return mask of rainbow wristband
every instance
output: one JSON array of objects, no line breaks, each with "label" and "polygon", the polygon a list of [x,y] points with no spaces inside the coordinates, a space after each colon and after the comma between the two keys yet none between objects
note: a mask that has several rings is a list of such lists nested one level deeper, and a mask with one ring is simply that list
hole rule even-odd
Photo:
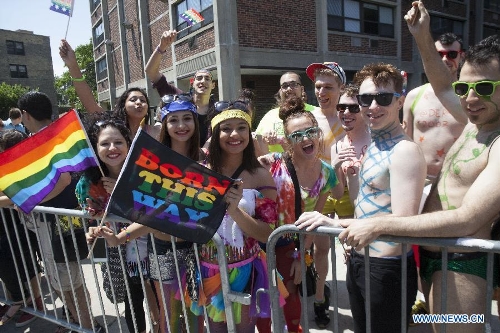
[{"label": "rainbow wristband", "polygon": [[125,231],[126,235],[125,245],[126,243],[127,245],[130,241],[130,233],[127,229],[127,227],[123,227],[121,230],[122,232]]},{"label": "rainbow wristband", "polygon": [[162,52],[159,46],[157,46],[156,51],[161,54],[165,54],[167,51],[168,50],[163,51]]}]

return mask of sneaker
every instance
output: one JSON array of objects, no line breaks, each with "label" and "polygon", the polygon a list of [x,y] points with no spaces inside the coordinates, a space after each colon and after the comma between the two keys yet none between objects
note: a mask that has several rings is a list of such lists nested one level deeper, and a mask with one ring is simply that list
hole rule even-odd
[{"label": "sneaker", "polygon": [[413,315],[416,314],[428,314],[428,312],[427,307],[425,302],[420,300],[416,300],[416,301],[412,307],[411,314],[409,321],[409,326],[415,326],[419,324],[417,322],[416,324],[413,320]]},{"label": "sneaker", "polygon": [[23,327],[29,324],[38,318],[38,317],[34,315],[29,313],[23,312],[20,317],[16,320],[16,322],[15,326],[19,328],[19,327]]}]

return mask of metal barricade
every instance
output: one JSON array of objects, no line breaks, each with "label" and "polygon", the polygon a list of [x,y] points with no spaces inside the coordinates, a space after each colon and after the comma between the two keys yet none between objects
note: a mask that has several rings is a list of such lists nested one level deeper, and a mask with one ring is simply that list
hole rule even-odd
[{"label": "metal barricade", "polygon": [[[18,248],[23,253],[29,253],[12,262],[13,267],[4,267],[0,269],[10,269],[16,274],[23,299],[32,301],[33,307],[26,301],[22,310],[52,323],[76,332],[124,332],[128,331],[123,319],[124,304],[111,301],[103,295],[103,276],[95,270],[107,259],[94,257],[94,252],[86,259],[90,247],[85,242],[82,248],[82,236],[88,231],[89,217],[81,211],[38,206],[29,214],[19,214],[15,209],[0,209],[1,217],[0,225],[4,228],[9,250],[13,254]],[[251,298],[249,294],[235,292],[230,289],[227,260],[223,241],[216,233],[213,240],[217,247],[218,259],[221,276],[221,283],[224,299],[228,332],[237,332],[231,304],[235,302],[249,305]],[[140,283],[145,299],[145,307],[147,326],[151,329],[155,324],[150,316],[151,310],[146,298],[148,277],[143,277],[139,255],[137,255],[137,263],[140,273]],[[128,300],[132,296],[128,279],[125,259],[118,250]],[[185,330],[190,331],[184,294],[180,293],[183,311]],[[35,274],[30,284],[29,269],[37,266],[39,262],[45,271],[41,274]],[[176,266],[175,272],[179,285],[181,277],[176,252],[175,241],[172,245]],[[13,304],[4,285],[0,301],[9,305]],[[157,293],[158,301],[163,303],[163,308],[167,309],[167,301],[162,287]],[[108,216],[105,222],[118,223],[130,223],[130,221],[114,216]],[[116,300],[115,290],[108,265],[105,271],[111,284],[112,300]],[[75,303],[77,316],[72,323],[70,311],[66,305]],[[170,314],[166,313],[166,330],[170,331]],[[196,243],[194,250],[199,272],[200,264]],[[22,223],[7,223],[7,219],[15,221],[19,215]],[[209,332],[206,310],[204,310],[205,328]],[[132,316],[134,329],[138,333],[136,318]],[[64,245],[54,251],[54,246],[57,242]],[[156,247],[152,241],[154,256],[157,260]],[[42,299],[41,306],[35,301],[38,296]],[[55,258],[62,262],[55,263]]]},{"label": "metal barricade", "polygon": [[[402,252],[406,253],[408,246],[414,245],[433,246],[441,248],[442,260],[441,270],[443,271],[441,293],[441,313],[446,315],[447,309],[447,256],[449,248],[487,253],[487,287],[485,303],[486,309],[484,316],[484,332],[492,332],[492,317],[491,312],[492,306],[494,259],[494,253],[500,253],[500,241],[466,238],[420,238],[402,237],[380,236],[377,240],[400,243],[402,244]],[[280,274],[277,274],[275,249],[277,241],[283,236],[295,233],[299,235],[301,258],[304,258],[304,241],[305,235],[329,235],[331,242],[331,252],[332,294],[331,305],[333,309],[333,332],[340,332],[338,306],[338,279],[336,271],[336,259],[335,238],[342,232],[343,228],[336,228],[320,227],[313,231],[300,230],[291,224],[277,228],[270,236],[267,243],[267,260],[272,311],[272,324],[273,332],[284,332],[284,324],[282,310],[279,305],[279,292],[277,286],[277,280]],[[365,304],[367,332],[371,332],[370,295],[370,283],[369,256],[364,256],[365,270],[365,281],[366,295]],[[401,304],[406,304],[407,256],[402,256],[401,264],[402,268],[401,292]],[[307,298],[302,298],[302,318],[301,322],[304,332],[310,332],[309,322]],[[401,332],[406,331],[407,324],[405,306],[401,310],[402,317]],[[305,281],[305,262],[301,259],[302,275],[302,281]],[[440,332],[446,332],[446,323],[441,323]],[[305,295],[305,283],[302,287]]]}]

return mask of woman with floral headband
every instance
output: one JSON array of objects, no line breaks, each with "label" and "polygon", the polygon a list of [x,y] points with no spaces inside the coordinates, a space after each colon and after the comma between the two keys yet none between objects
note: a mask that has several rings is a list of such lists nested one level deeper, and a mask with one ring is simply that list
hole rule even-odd
[{"label": "woman with floral headband", "polygon": [[[322,150],[322,132],[313,114],[304,110],[304,103],[300,97],[292,96],[282,102],[279,112],[279,116],[283,121],[284,131],[288,149],[285,153],[273,153],[260,161],[271,161],[270,170],[278,190],[278,221],[277,226],[294,223],[298,217],[296,213],[296,188],[300,191],[301,212],[314,210],[321,212],[331,190],[333,197],[340,198],[344,190],[337,180],[336,173],[330,165],[320,159],[319,155]],[[289,332],[301,332],[300,322],[301,312],[301,304],[298,292],[298,286],[301,280],[300,257],[291,233],[288,237],[284,237],[279,240],[276,247],[277,268],[289,293],[284,309],[284,314]],[[270,321],[258,320],[259,332],[270,332]],[[305,248],[310,248],[312,241],[312,237],[306,237]],[[328,312],[328,302],[324,302],[326,308]]]},{"label": "woman with floral headband", "polygon": [[[173,251],[172,236],[138,223],[133,223],[128,227],[115,235],[114,231],[104,226],[99,229],[91,229],[93,237],[102,236],[106,238],[109,246],[116,246],[130,241],[148,233],[153,233],[154,248],[152,242],[148,243],[150,270],[150,278],[154,281],[160,306],[160,332],[181,332],[185,323],[182,317],[184,312],[182,308],[181,294],[193,295],[192,290],[196,289],[196,285],[183,283],[182,288],[178,285],[175,260]],[[199,142],[199,124],[196,114],[196,107],[188,95],[168,95],[164,100],[165,104],[161,110],[162,129],[160,133],[160,142],[178,153],[190,158],[195,161],[199,160],[200,153]],[[197,271],[193,243],[177,238],[175,242],[176,253],[181,281],[189,281],[194,282]],[[187,326],[192,333],[203,332],[204,328],[204,317],[187,310]],[[191,298],[185,300],[187,305],[197,306]],[[161,292],[162,287],[165,298],[164,303]],[[167,325],[166,318],[167,314],[169,318]]]},{"label": "woman with floral headband", "polygon": [[[254,145],[251,134],[251,117],[241,105],[238,109],[230,103],[226,109],[216,115],[211,121],[212,136],[208,150],[207,167],[219,173],[232,178],[242,179],[227,192],[226,199],[228,205],[226,214],[217,232],[225,244],[227,258],[230,288],[234,291],[251,293],[252,299],[251,306],[233,303],[237,333],[255,332],[255,324],[257,317],[270,317],[270,304],[267,295],[259,298],[260,314],[256,310],[256,291],[260,288],[268,288],[265,254],[259,246],[259,242],[266,242],[275,225],[276,219],[276,189],[270,173],[260,165],[255,156]],[[214,243],[211,241],[202,246],[201,265],[204,292],[210,304],[206,305],[211,332],[227,332],[217,250]]]}]

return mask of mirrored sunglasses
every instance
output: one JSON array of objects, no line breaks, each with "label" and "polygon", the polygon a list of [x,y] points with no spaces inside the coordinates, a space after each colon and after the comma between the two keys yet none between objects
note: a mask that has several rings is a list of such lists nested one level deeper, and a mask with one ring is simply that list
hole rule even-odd
[{"label": "mirrored sunglasses", "polygon": [[296,144],[302,141],[303,141],[304,136],[310,139],[314,139],[320,136],[320,131],[319,127],[315,126],[316,127],[310,127],[302,131],[296,131],[288,135],[287,137],[291,142],[292,144]]},{"label": "mirrored sunglasses", "polygon": [[496,86],[500,85],[500,81],[490,81],[487,80],[483,81],[475,82],[471,83],[467,82],[462,82],[458,81],[451,84],[454,90],[454,91],[458,96],[463,97],[467,95],[471,88],[474,90],[477,95],[484,97],[489,97],[495,92]]},{"label": "mirrored sunglasses", "polygon": [[346,112],[344,111],[349,110],[350,113],[358,113],[360,112],[360,108],[358,104],[337,104],[337,108],[336,106],[337,111],[342,112]]},{"label": "mirrored sunglasses", "polygon": [[368,94],[356,95],[357,101],[358,99],[358,104],[363,107],[367,107],[371,105],[374,99],[376,99],[375,100],[379,106],[387,106],[391,104],[393,99],[393,96],[398,97],[402,95],[398,93],[379,93],[377,94]]},{"label": "mirrored sunglasses", "polygon": [[192,95],[188,93],[184,93],[186,94],[179,94],[177,95],[173,94],[169,95],[165,95],[161,97],[163,103],[166,104],[172,103],[174,101],[179,99],[180,100],[190,102],[192,103],[193,101]]}]

